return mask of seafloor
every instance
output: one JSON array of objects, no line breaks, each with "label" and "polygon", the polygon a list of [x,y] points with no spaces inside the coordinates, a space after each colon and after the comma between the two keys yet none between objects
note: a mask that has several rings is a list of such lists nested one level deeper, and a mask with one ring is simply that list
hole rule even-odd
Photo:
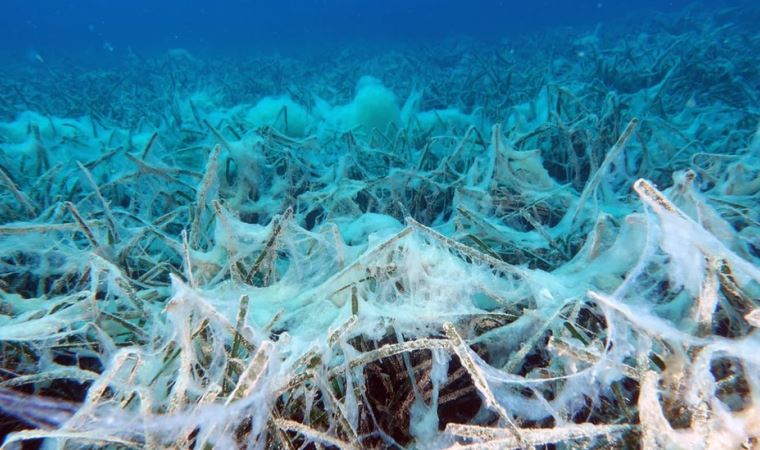
[{"label": "seafloor", "polygon": [[758,11],[690,9],[676,15],[586,29],[565,29],[490,43],[464,40],[383,48],[353,48],[299,56],[208,56],[177,48],[151,57],[134,52],[105,68],[79,64],[63,55],[32,55],[28,62],[0,67],[0,406],[8,450],[26,441],[49,448],[652,448],[753,448],[760,438],[760,32]]}]

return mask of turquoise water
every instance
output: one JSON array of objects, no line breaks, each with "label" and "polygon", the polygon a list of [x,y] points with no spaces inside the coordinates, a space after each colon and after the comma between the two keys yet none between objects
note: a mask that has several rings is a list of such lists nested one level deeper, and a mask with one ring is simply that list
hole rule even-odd
[{"label": "turquoise water", "polygon": [[84,2],[22,2],[8,1],[0,21],[0,388],[0,425],[6,448],[661,448],[752,448],[760,436],[758,415],[760,299],[760,74],[760,9],[745,2],[645,2],[634,8],[623,2],[317,2],[120,3]]},{"label": "turquoise water", "polygon": [[[126,2],[106,2],[95,0],[62,1],[38,0],[31,2],[7,0],[0,21],[1,48],[12,53],[28,47],[73,53],[88,49],[94,52],[89,58],[104,59],[108,52],[97,53],[105,42],[110,42],[117,57],[129,47],[136,51],[162,51],[175,46],[196,51],[206,47],[218,53],[236,49],[270,51],[277,47],[324,49],[332,45],[349,45],[359,42],[395,43],[420,39],[434,42],[443,38],[466,35],[479,39],[498,39],[530,33],[540,33],[556,27],[593,26],[599,22],[617,26],[621,19],[643,20],[653,14],[680,11],[692,3],[682,0],[665,2],[645,0],[634,5],[621,0],[595,1],[544,0],[533,2],[478,0],[471,2],[421,0],[410,2],[399,0],[378,1],[308,0],[281,2],[270,0],[229,0],[209,2],[199,0],[150,2],[145,0]],[[709,0],[697,3],[710,7],[747,5],[751,2]]]}]

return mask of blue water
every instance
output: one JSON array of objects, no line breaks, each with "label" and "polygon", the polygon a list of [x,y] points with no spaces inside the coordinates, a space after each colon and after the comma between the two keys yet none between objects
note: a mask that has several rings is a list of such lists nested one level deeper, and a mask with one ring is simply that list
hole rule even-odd
[{"label": "blue water", "polygon": [[[110,58],[130,48],[135,51],[159,51],[174,47],[221,52],[233,50],[280,51],[327,48],[369,42],[377,44],[436,40],[444,38],[465,36],[490,40],[546,30],[555,27],[589,26],[599,23],[617,27],[624,20],[646,19],[656,13],[675,12],[695,3],[687,0],[644,0],[633,3],[625,0],[541,0],[535,1],[479,0],[467,1],[439,0],[303,0],[287,2],[276,0],[169,1],[43,0],[5,0],[0,18],[0,49],[7,54],[19,55],[32,49],[39,51],[74,53],[84,50],[92,52],[91,57]],[[740,1],[705,0],[697,4],[703,6],[721,6],[744,3]]]}]

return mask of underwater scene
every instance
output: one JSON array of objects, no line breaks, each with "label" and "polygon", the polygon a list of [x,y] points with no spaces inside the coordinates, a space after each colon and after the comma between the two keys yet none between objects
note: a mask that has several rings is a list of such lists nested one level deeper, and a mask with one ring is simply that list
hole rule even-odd
[{"label": "underwater scene", "polygon": [[760,5],[750,1],[388,0],[229,0],[207,1],[3,0],[0,36],[0,449],[760,449]]}]

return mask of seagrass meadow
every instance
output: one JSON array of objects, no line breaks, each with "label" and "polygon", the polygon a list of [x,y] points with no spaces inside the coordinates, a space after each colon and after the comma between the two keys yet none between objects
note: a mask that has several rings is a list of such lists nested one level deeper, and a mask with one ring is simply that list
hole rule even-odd
[{"label": "seagrass meadow", "polygon": [[753,8],[694,9],[611,26],[560,28],[488,42],[461,38],[375,49],[356,45],[320,54],[224,56],[177,48],[148,55],[129,50],[118,62],[97,69],[56,55],[34,54],[22,64],[0,66],[0,416],[5,449],[270,449],[399,448],[422,449],[586,448],[749,449],[760,445],[760,13]]}]

